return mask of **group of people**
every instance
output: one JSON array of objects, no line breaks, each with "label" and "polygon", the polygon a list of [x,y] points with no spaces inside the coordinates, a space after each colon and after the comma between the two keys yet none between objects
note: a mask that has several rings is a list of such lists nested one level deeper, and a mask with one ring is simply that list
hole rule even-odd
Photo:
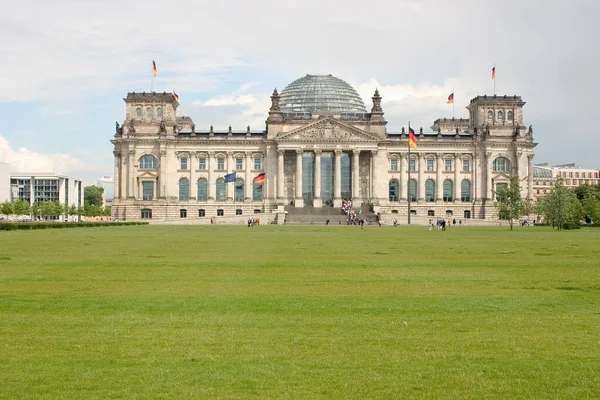
[{"label": "group of people", "polygon": [[[434,225],[433,219],[429,219],[429,230],[431,231],[435,224],[436,230],[440,230],[444,231],[446,230],[446,226],[454,225],[458,224],[457,223],[456,219],[451,220],[439,219],[438,218]],[[462,225],[462,220],[459,220],[459,225]]]},{"label": "group of people", "polygon": [[260,224],[260,222],[258,218],[257,218],[252,217],[248,219],[248,227],[253,227]]}]

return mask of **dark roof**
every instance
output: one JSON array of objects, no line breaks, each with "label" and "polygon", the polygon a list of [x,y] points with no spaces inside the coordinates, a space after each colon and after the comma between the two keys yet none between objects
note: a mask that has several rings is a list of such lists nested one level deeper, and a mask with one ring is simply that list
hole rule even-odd
[{"label": "dark roof", "polygon": [[153,92],[141,92],[143,93],[130,92],[124,100],[127,102],[145,101],[145,102],[149,101],[162,102],[175,102],[173,94],[165,92],[161,93]]}]

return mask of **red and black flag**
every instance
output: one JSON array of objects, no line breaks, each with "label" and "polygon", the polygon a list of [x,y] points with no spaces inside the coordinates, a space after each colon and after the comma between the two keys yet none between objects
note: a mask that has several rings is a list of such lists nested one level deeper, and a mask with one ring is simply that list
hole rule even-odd
[{"label": "red and black flag", "polygon": [[260,183],[264,183],[266,179],[266,174],[264,173],[260,173],[260,174],[256,176],[253,180],[253,183],[257,184]]},{"label": "red and black flag", "polygon": [[414,131],[410,126],[409,128],[408,139],[408,143],[410,147],[414,150],[417,150],[417,146],[415,133]]}]

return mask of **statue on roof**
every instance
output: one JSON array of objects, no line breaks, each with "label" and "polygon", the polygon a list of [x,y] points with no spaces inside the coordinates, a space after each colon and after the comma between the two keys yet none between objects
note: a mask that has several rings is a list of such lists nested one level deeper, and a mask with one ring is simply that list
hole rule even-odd
[{"label": "statue on roof", "polygon": [[161,121],[159,130],[159,134],[167,134],[166,125],[164,121]]},{"label": "statue on roof", "polygon": [[120,127],[118,122],[116,122],[116,128],[115,126],[116,131],[115,132],[117,135],[122,134],[122,127]]},{"label": "statue on roof", "polygon": [[271,111],[277,112],[281,111],[279,104],[279,101],[280,97],[276,88],[275,88],[271,97],[272,103],[270,110]]}]

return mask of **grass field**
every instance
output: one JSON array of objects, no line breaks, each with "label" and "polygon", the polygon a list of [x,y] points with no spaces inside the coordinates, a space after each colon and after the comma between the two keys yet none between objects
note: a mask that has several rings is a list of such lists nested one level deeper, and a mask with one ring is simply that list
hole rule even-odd
[{"label": "grass field", "polygon": [[600,229],[556,232],[546,228],[489,228],[453,227],[444,232],[429,231],[424,227],[370,227],[325,226],[311,227],[139,226],[32,231],[0,232],[0,399],[212,398],[377,399],[410,398],[589,399],[600,397]]}]

